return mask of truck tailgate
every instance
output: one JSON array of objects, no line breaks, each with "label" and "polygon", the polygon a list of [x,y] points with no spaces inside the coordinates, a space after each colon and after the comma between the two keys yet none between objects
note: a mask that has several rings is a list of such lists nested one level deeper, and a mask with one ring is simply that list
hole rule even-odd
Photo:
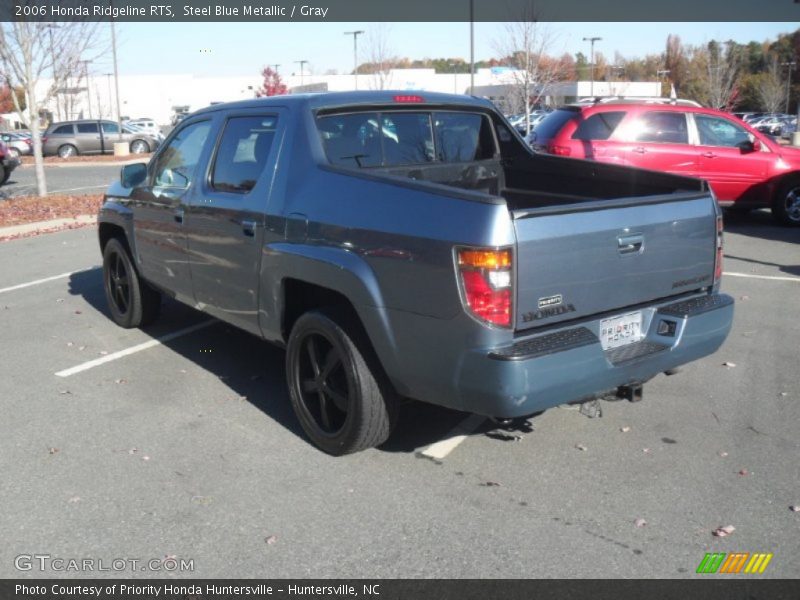
[{"label": "truck tailgate", "polygon": [[716,242],[715,203],[711,195],[695,193],[660,197],[614,200],[512,212],[517,239],[515,312],[517,329],[527,329],[585,316],[612,311],[710,286],[713,281]]}]

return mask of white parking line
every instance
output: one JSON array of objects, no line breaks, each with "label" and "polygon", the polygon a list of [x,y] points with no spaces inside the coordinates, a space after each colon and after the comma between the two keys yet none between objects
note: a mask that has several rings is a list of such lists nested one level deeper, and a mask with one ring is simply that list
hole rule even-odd
[{"label": "white parking line", "polygon": [[772,276],[749,274],[745,273],[731,272],[724,272],[723,275],[727,276],[767,280],[786,281],[796,282],[800,283],[800,278],[796,277],[778,276]]},{"label": "white parking line", "polygon": [[100,267],[90,267],[88,268],[65,273],[45,278],[0,289],[0,293],[4,293],[33,286],[68,277],[75,274],[89,271]]},{"label": "white parking line", "polygon": [[81,364],[55,373],[56,376],[63,377],[67,377],[90,369],[95,367],[130,355],[162,344],[166,342],[199,330],[218,322],[215,320],[208,320],[163,336],[99,358]]},{"label": "white parking line", "polygon": [[80,187],[67,189],[57,190],[48,191],[48,195],[68,192],[85,190],[98,189],[103,189],[109,187],[107,183],[103,185]]},{"label": "white parking line", "polygon": [[444,439],[429,446],[419,454],[439,461],[448,455],[476,429],[479,425],[485,421],[485,417],[477,415],[471,415],[451,430]]}]

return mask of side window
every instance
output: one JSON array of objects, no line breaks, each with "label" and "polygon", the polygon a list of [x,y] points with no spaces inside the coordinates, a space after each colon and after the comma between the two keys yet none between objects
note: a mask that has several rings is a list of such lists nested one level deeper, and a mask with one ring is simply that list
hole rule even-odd
[{"label": "side window", "polygon": [[663,112],[654,111],[644,113],[634,126],[634,141],[647,142],[681,144],[688,144],[688,132],[685,114],[678,112]]},{"label": "side window", "polygon": [[80,135],[81,133],[85,134],[95,134],[99,133],[99,131],[97,123],[77,123],[77,131]]},{"label": "side window", "polygon": [[490,124],[487,118],[481,114],[452,112],[448,113],[434,113],[434,123],[436,139],[437,160],[445,162],[463,162],[488,159],[494,158],[495,153],[495,144]]},{"label": "side window", "polygon": [[62,125],[56,128],[52,133],[52,135],[73,135],[74,133],[73,124],[67,125]]},{"label": "side window", "polygon": [[592,115],[586,120],[582,120],[573,134],[571,139],[586,141],[596,140],[601,141],[608,140],[626,114],[624,111],[614,111],[612,112],[599,112]]},{"label": "side window", "polygon": [[434,147],[431,123],[431,117],[429,113],[401,113],[385,113],[381,115],[381,135],[383,140],[384,154],[384,165],[389,166],[396,166],[431,162],[434,157]]},{"label": "side window", "polygon": [[118,124],[111,122],[102,122],[101,125],[103,133],[108,134],[114,134],[119,133],[119,128]]},{"label": "side window", "polygon": [[320,117],[317,122],[324,149],[330,163],[334,165],[358,167],[369,167],[380,166],[382,158],[381,147],[381,141],[379,135],[379,118],[377,113],[356,113]]},{"label": "side window", "polygon": [[699,114],[695,114],[695,120],[698,131],[700,145],[709,146],[737,147],[744,143],[752,141],[752,135],[740,126],[726,119]]},{"label": "side window", "polygon": [[155,186],[179,188],[188,188],[190,184],[202,150],[210,130],[210,121],[199,121],[191,124],[180,130],[159,155],[153,172],[154,176],[153,181]]},{"label": "side window", "polygon": [[245,193],[253,189],[266,164],[274,140],[277,123],[277,116],[247,116],[245,117],[235,117],[228,119],[216,152],[211,180],[211,187],[221,191]]}]

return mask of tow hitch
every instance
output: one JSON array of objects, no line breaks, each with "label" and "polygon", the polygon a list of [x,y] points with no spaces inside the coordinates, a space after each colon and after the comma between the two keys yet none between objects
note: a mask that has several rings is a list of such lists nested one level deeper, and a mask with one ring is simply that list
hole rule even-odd
[{"label": "tow hitch", "polygon": [[621,399],[625,399],[631,402],[640,402],[643,398],[643,385],[639,384],[620,386],[617,389],[617,397]]}]

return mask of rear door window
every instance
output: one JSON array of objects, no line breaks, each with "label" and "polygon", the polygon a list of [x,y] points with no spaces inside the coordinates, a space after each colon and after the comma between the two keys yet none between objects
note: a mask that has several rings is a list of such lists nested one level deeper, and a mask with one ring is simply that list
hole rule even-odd
[{"label": "rear door window", "polygon": [[98,123],[78,123],[77,126],[77,132],[80,134],[99,134]]},{"label": "rear door window", "polygon": [[688,144],[688,131],[686,114],[678,112],[666,112],[650,111],[640,116],[633,128],[633,141],[644,142],[681,144]]},{"label": "rear door window", "polygon": [[592,115],[586,119],[581,121],[571,139],[586,141],[607,141],[627,113],[623,111],[610,111],[608,112],[599,112]]},{"label": "rear door window", "polygon": [[101,122],[102,129],[105,134],[114,134],[119,133],[119,127],[117,123],[109,122]]},{"label": "rear door window", "polygon": [[241,116],[228,119],[216,152],[211,179],[211,187],[219,191],[245,193],[253,189],[267,162],[276,132],[277,116]]},{"label": "rear door window", "polygon": [[62,125],[54,129],[51,135],[74,135],[74,129],[72,124],[67,125]]}]

